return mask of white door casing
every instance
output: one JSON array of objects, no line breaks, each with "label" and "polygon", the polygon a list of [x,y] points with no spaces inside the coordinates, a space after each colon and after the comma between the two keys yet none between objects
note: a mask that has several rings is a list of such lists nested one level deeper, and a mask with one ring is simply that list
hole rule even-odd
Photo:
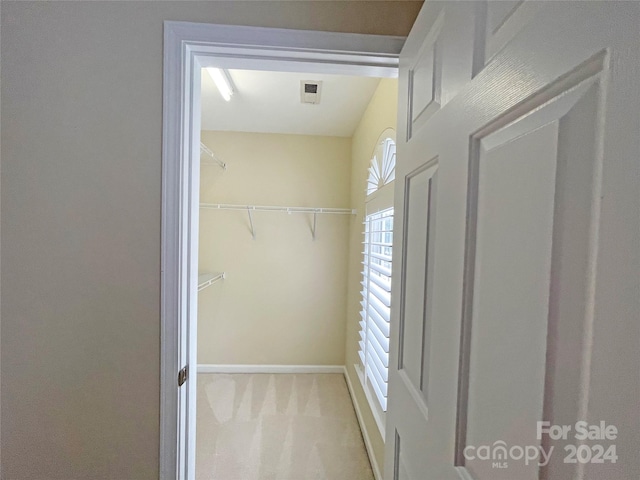
[{"label": "white door casing", "polygon": [[[638,341],[640,337],[640,189],[638,172],[640,153],[640,2],[432,2],[427,0],[403,49],[400,64],[394,248],[394,270],[388,407],[386,431],[385,480],[424,480],[635,479],[640,477],[638,400],[640,392]],[[510,458],[478,459],[477,446],[503,446],[554,448],[547,466]],[[581,419],[594,426],[603,421],[618,428],[616,440],[576,440],[575,423]],[[570,444],[594,456],[598,446],[616,446],[617,461],[565,463]],[[538,420],[571,427],[566,440],[537,435]]]},{"label": "white door casing", "polygon": [[[385,77],[397,77],[399,52],[404,42],[404,37],[336,33],[180,22],[165,22],[164,33],[163,134],[162,225],[161,254],[161,406],[160,479],[192,480],[195,474],[196,353],[199,192],[200,92],[200,68],[212,67]],[[177,373],[185,365],[190,365],[190,379],[178,390]]]}]

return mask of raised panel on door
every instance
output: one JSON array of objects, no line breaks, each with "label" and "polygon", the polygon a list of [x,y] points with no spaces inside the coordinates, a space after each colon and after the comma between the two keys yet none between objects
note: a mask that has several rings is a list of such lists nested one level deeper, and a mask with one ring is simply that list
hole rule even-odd
[{"label": "raised panel on door", "polygon": [[408,100],[406,107],[406,140],[410,139],[415,131],[423,127],[440,108],[453,99],[464,84],[471,79],[476,58],[484,53],[474,50],[475,38],[485,34],[481,29],[481,24],[476,24],[476,11],[481,11],[481,1],[477,5],[463,2],[427,2],[416,25],[422,28],[427,27],[424,39],[415,47],[416,51],[407,72]]},{"label": "raised panel on door", "polygon": [[436,223],[437,175],[437,157],[405,177],[405,197],[403,226],[404,230],[403,261],[399,331],[400,341],[398,355],[397,369],[401,379],[423,412],[427,417],[427,399],[428,385],[430,330],[431,318],[430,305],[433,268],[433,249]]},{"label": "raised panel on door", "polygon": [[485,63],[489,62],[514,36],[520,32],[523,27],[533,19],[542,5],[540,1],[536,0],[506,0],[502,1],[491,1],[487,2],[486,13],[486,38],[484,39],[485,45]]},{"label": "raised panel on door", "polygon": [[[457,462],[475,480],[532,480],[540,478],[541,471],[552,478],[571,477],[575,467],[562,462],[564,442],[550,442],[548,437],[538,438],[537,423],[544,420],[561,424],[574,424],[579,418],[582,341],[574,333],[583,331],[587,323],[588,295],[586,270],[591,260],[588,251],[593,199],[593,176],[598,160],[597,106],[601,90],[597,75],[580,81],[603,64],[597,58],[581,68],[573,78],[551,86],[546,90],[554,97],[539,107],[545,96],[531,102],[526,113],[505,127],[494,130],[500,118],[474,138],[470,161],[468,247],[464,301],[461,382],[458,410],[458,429]],[[529,460],[500,456],[499,446],[530,448],[537,458]],[[537,448],[550,452],[552,447],[557,451],[550,464],[541,469],[539,463],[546,463]],[[477,450],[483,446],[490,446],[491,458]]]},{"label": "raised panel on door", "polygon": [[395,433],[394,450],[394,463],[393,480],[411,480],[413,477],[409,473],[405,458],[404,452],[402,450],[402,440],[396,429]]},{"label": "raised panel on door", "polygon": [[505,0],[498,2],[489,2],[487,5],[487,31],[491,34],[495,34],[525,1],[523,0]]},{"label": "raised panel on door", "polygon": [[419,56],[409,74],[410,78],[411,99],[410,104],[410,116],[409,120],[413,126],[418,121],[423,122],[440,107],[442,66],[441,63],[441,43],[438,38],[442,24],[443,18],[441,14],[429,37],[423,45]]},{"label": "raised panel on door", "polygon": [[[478,158],[478,178],[477,217],[473,301],[471,316],[470,362],[468,395],[466,441],[473,446],[490,445],[501,440],[508,445],[535,445],[535,424],[542,416],[546,332],[546,316],[548,305],[549,282],[556,155],[557,124],[553,123],[490,150],[480,147]],[[479,478],[496,478],[492,466],[485,461],[468,459],[465,464]],[[508,471],[509,478],[534,479],[538,466],[515,463]]]}]

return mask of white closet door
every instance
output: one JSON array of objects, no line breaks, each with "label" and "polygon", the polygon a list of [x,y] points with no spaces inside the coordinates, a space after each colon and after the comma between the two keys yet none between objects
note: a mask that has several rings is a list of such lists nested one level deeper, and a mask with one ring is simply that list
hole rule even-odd
[{"label": "white closet door", "polygon": [[[401,55],[396,180],[394,256],[393,291],[385,470],[385,480],[431,480],[640,479],[639,371],[640,305],[640,162],[640,2],[434,2],[427,0]],[[486,459],[478,448],[487,445],[492,455],[498,445],[554,449],[546,467],[517,457],[518,449],[504,457]],[[600,420],[617,427],[617,439],[577,440],[576,421],[599,425]],[[572,427],[565,440],[537,434],[540,420]],[[615,444],[617,460],[584,461],[597,454]],[[571,444],[584,453],[571,464]]]}]

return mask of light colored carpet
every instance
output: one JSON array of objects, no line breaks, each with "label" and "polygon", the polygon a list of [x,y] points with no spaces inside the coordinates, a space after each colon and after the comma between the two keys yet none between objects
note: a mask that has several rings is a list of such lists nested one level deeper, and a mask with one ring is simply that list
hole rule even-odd
[{"label": "light colored carpet", "polygon": [[197,480],[374,480],[353,406],[342,374],[198,374],[196,476]]}]

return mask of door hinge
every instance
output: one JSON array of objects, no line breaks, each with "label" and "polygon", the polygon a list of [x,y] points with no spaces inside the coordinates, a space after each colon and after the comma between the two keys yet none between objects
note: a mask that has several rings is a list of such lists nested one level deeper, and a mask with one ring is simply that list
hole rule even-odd
[{"label": "door hinge", "polygon": [[178,372],[178,386],[180,387],[187,381],[188,377],[188,365],[184,367]]}]

